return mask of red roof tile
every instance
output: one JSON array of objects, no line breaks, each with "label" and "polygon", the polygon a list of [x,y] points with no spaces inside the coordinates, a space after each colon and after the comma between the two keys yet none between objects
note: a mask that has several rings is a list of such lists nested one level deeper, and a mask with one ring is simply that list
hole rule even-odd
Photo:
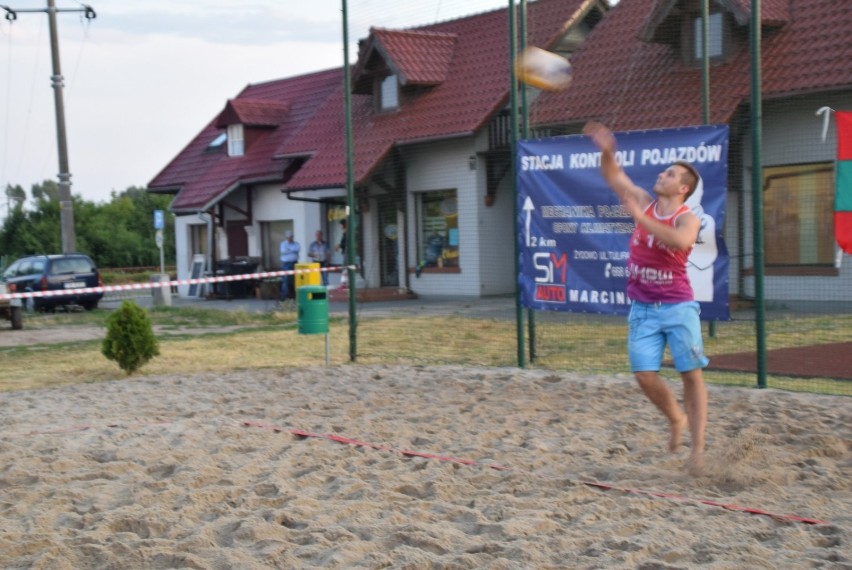
[{"label": "red roof tile", "polygon": [[[152,192],[179,192],[171,207],[177,212],[191,212],[206,208],[240,184],[261,181],[283,181],[288,157],[309,157],[305,164],[285,186],[289,189],[307,189],[344,186],[346,178],[342,70],[338,69],[247,87],[168,165],[148,185]],[[372,95],[352,95],[356,183],[361,183],[373,172],[396,144],[472,135],[507,103],[509,58],[506,9],[502,9],[408,30],[396,31],[376,29],[366,43],[366,53],[373,49],[401,74],[405,86],[416,85],[419,89],[394,113],[376,113]],[[596,0],[539,0],[528,5],[528,19],[536,24],[529,29],[529,44],[546,47],[556,41],[573,19],[582,17],[586,6],[597,5]],[[224,150],[210,151],[208,145],[234,120],[250,127],[263,127],[246,137],[247,149],[243,157],[228,157]],[[355,73],[366,70],[363,56]],[[277,116],[279,127],[269,128]]]},{"label": "red roof tile", "polygon": [[215,122],[216,128],[223,128],[233,124],[242,124],[247,126],[268,127],[276,127],[283,122],[290,108],[290,104],[256,99],[240,98],[230,100]]},{"label": "red roof tile", "polygon": [[[564,91],[544,94],[536,101],[531,114],[535,124],[560,124],[581,123],[591,119],[603,120],[619,130],[671,127],[702,123],[701,70],[684,64],[677,49],[666,45],[641,41],[639,35],[658,2],[654,0],[623,0],[609,12],[572,58],[573,78],[571,85]],[[789,5],[789,20],[782,27],[766,31],[763,36],[762,73],[764,98],[771,98],[852,88],[852,12],[845,3],[834,0],[767,0],[763,3],[770,9],[772,23],[783,16],[783,8]],[[727,123],[741,106],[748,103],[750,88],[750,56],[746,41],[743,49],[727,62],[711,66],[710,83],[711,123]],[[748,3],[744,0],[735,0],[743,6]],[[739,32],[747,36],[747,28]]]},{"label": "red roof tile", "polygon": [[[450,64],[443,81],[405,101],[397,112],[376,114],[372,96],[355,94],[352,98],[353,134],[355,141],[355,181],[360,184],[371,174],[394,145],[474,134],[483,127],[496,111],[505,105],[508,97],[509,63],[507,10],[503,9],[413,29],[409,34],[373,30],[380,37],[369,40],[388,47],[388,53],[401,72],[414,70],[418,77],[431,76],[427,72],[439,58],[430,56],[428,65],[418,65],[419,51],[426,33],[444,38],[443,43],[429,40],[430,48],[445,54],[448,47],[446,38],[455,37]],[[345,181],[343,95],[341,90],[328,99],[303,132],[283,144],[279,150],[280,155],[311,155],[309,159],[285,186],[289,189],[306,189],[344,186]],[[528,5],[528,20],[537,24],[528,30],[530,45],[548,46],[564,32],[566,23],[577,17],[592,0],[539,0]]]},{"label": "red roof tile", "polygon": [[[220,116],[205,127],[147,186],[151,191],[170,192],[179,191],[171,207],[178,212],[199,211],[242,182],[282,180],[286,161],[274,159],[275,150],[301,129],[334,90],[340,90],[342,75],[340,68],[296,77],[247,86],[236,98],[228,102]],[[247,148],[243,157],[229,157],[224,147],[213,150],[208,146],[223,131],[217,126],[221,121],[223,126],[229,123],[231,115],[249,127],[263,127],[246,135]]]},{"label": "red roof tile", "polygon": [[[359,60],[359,65],[369,59],[369,50],[375,50],[381,53],[399,76],[402,85],[434,85],[442,83],[447,77],[457,36],[453,34],[408,30],[392,30],[373,28]],[[359,70],[357,65],[353,75],[358,76]]]}]

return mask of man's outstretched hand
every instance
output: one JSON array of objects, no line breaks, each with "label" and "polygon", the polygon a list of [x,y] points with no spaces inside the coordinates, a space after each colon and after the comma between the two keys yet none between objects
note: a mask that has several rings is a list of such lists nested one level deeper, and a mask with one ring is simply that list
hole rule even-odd
[{"label": "man's outstretched hand", "polygon": [[584,126],[583,133],[591,138],[595,145],[602,151],[607,151],[614,152],[616,147],[616,140],[611,130],[604,125],[595,121],[591,121]]}]

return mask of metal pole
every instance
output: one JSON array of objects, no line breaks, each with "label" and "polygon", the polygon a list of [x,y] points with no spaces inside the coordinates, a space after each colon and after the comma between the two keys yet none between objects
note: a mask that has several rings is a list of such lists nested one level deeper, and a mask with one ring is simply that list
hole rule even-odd
[{"label": "metal pole", "polygon": [[[536,331],[535,312],[533,308],[527,309],[527,322],[529,354],[529,361],[534,362],[536,358]],[[524,86],[520,88],[521,131],[521,137],[525,139],[529,138],[529,113],[528,105],[527,88]],[[519,51],[523,52],[527,45],[527,0],[520,0],[519,35]]]},{"label": "metal pole", "polygon": [[[518,134],[518,114],[517,95],[518,87],[516,75],[514,68],[514,59],[517,53],[516,40],[516,25],[515,4],[514,0],[509,0],[508,4],[509,42],[510,97],[511,134],[510,139],[510,172],[512,189],[513,209],[513,224],[517,225],[518,215],[518,204],[516,174],[516,161]],[[517,353],[518,367],[525,368],[524,315],[521,300],[521,292],[516,278],[516,291],[515,296],[516,309]],[[517,232],[513,232],[515,236],[514,255],[515,276],[519,275],[520,269],[519,257],[520,253]]]},{"label": "metal pole", "polygon": [[751,47],[751,121],[752,143],[752,167],[753,229],[754,271],[756,334],[757,374],[758,387],[767,388],[766,370],[767,366],[766,359],[765,302],[764,293],[764,239],[762,157],[761,153],[762,141],[762,90],[761,67],[761,0],[752,0],[751,27],[750,33]]},{"label": "metal pole", "polygon": [[351,105],[351,76],[349,59],[348,17],[347,0],[342,0],[342,9],[344,53],[344,101],[346,153],[346,184],[348,205],[347,210],[346,260],[348,276],[349,300],[349,321],[350,361],[354,362],[357,357],[357,325],[355,276],[354,263],[356,222],[353,171],[353,151]]},{"label": "metal pole", "polygon": [[[710,68],[709,41],[709,0],[702,0],[702,94],[703,116],[703,122],[706,126],[710,124]],[[716,323],[713,319],[708,322],[709,336],[716,337]]]},{"label": "metal pole", "polygon": [[709,61],[709,0],[702,0],[702,91],[703,113],[703,121],[705,125],[710,123],[710,100],[709,95],[710,81],[709,72],[710,68]]}]

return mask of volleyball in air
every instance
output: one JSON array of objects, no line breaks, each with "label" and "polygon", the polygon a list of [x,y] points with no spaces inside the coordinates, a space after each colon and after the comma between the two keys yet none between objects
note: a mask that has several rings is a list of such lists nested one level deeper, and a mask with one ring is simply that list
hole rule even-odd
[{"label": "volleyball in air", "polygon": [[515,60],[515,71],[519,80],[529,85],[543,90],[554,91],[565,89],[571,81],[572,71],[570,63],[566,58],[558,54],[536,47],[531,46],[522,51]]}]

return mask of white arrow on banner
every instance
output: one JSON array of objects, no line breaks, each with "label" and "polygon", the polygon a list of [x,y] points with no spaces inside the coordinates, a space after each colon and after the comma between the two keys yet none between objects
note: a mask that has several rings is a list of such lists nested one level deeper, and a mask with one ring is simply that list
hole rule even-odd
[{"label": "white arrow on banner", "polygon": [[533,202],[529,196],[527,196],[523,205],[523,209],[526,213],[525,222],[526,246],[529,247],[531,246],[530,232],[531,219],[531,215],[534,208]]}]

